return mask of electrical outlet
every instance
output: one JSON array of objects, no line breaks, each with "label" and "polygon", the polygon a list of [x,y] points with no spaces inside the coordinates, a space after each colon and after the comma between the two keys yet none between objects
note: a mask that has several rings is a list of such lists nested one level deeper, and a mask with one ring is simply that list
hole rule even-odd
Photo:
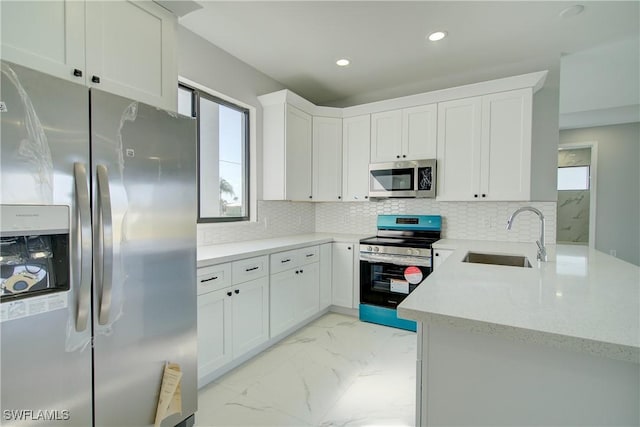
[{"label": "electrical outlet", "polygon": [[611,256],[617,257],[617,251],[614,249],[612,249],[609,251]]}]

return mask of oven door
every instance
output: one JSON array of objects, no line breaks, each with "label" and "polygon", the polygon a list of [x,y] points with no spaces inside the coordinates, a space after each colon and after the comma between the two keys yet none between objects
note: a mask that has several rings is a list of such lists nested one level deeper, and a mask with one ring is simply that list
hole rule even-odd
[{"label": "oven door", "polygon": [[411,257],[391,255],[360,253],[360,303],[394,308],[412,292],[432,271],[431,258],[423,257]]}]

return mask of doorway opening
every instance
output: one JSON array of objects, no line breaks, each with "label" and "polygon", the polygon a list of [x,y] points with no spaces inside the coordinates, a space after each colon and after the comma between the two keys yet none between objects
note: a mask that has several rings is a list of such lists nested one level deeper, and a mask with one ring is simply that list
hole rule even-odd
[{"label": "doorway opening", "polygon": [[594,141],[587,143],[570,143],[560,145],[558,153],[558,192],[557,215],[557,234],[556,239],[557,243],[582,245],[595,247],[596,183],[595,175],[596,171],[597,145]]}]

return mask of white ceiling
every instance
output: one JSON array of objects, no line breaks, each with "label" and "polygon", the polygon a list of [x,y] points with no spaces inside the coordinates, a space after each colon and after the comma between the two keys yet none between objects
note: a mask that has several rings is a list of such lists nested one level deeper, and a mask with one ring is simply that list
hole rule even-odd
[{"label": "white ceiling", "polygon": [[[619,40],[640,37],[640,1],[583,1],[584,13],[570,18],[560,18],[560,11],[577,3],[563,1],[495,2],[473,1],[281,1],[197,1],[204,7],[179,19],[182,25],[316,104],[343,106],[406,95],[476,81],[480,75],[484,79],[503,77],[508,64],[525,64],[530,68],[555,61],[557,65],[561,55],[574,53]],[[446,30],[449,36],[439,43],[428,42],[424,37],[434,30]],[[338,68],[334,62],[343,56],[353,61],[348,67]]]}]

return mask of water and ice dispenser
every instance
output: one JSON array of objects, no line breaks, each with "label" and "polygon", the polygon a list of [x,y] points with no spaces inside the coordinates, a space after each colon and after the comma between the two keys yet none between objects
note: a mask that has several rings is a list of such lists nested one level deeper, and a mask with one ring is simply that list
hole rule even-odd
[{"label": "water and ice dispenser", "polygon": [[48,205],[44,206],[32,205],[0,205],[0,298],[1,302],[34,296],[52,292],[68,290],[70,281],[69,242],[69,210],[67,206]]}]

